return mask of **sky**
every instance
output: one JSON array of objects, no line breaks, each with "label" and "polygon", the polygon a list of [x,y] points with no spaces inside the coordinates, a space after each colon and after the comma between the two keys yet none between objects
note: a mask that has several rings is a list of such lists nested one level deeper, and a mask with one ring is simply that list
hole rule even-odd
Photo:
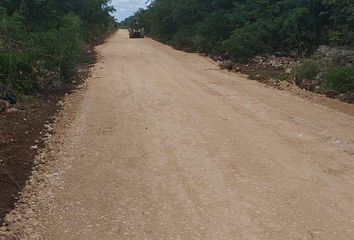
[{"label": "sky", "polygon": [[130,16],[134,14],[139,8],[143,8],[146,7],[146,3],[145,5],[146,0],[112,0],[112,4],[115,8],[118,11],[114,13],[114,16],[120,21],[121,21]]}]

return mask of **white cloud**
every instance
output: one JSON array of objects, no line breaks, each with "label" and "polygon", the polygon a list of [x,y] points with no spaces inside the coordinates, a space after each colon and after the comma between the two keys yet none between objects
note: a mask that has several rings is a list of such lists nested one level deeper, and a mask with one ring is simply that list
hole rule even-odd
[{"label": "white cloud", "polygon": [[134,14],[138,9],[146,7],[146,0],[112,0],[112,4],[115,8],[117,10],[114,14],[115,17],[120,21],[121,21],[130,16]]}]

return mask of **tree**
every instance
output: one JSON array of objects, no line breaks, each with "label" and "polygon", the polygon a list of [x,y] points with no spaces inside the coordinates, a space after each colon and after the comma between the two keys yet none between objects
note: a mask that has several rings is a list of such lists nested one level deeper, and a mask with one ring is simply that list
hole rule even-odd
[{"label": "tree", "polygon": [[244,60],[257,54],[271,53],[275,51],[280,51],[286,54],[294,52],[301,56],[311,54],[319,44],[353,45],[354,35],[354,2],[350,0],[229,0],[182,0],[178,1],[166,0],[154,0],[146,10],[141,10],[135,14],[143,19],[148,33],[152,36],[162,41],[182,48],[222,54],[223,53],[229,54],[234,60]]},{"label": "tree", "polygon": [[114,18],[109,14],[115,10],[109,4],[110,0],[7,0],[0,3],[0,83],[5,84],[11,88],[26,93],[30,93],[41,86],[45,78],[44,84],[49,84],[52,79],[59,78],[64,82],[68,82],[75,75],[77,66],[81,60],[81,56],[86,44],[95,42],[101,38],[108,32],[114,30],[115,26]]}]

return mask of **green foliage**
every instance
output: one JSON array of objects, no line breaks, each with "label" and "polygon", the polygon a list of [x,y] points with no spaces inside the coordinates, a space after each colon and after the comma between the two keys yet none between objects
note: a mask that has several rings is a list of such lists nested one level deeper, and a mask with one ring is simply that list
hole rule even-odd
[{"label": "green foliage", "polygon": [[330,42],[334,45],[341,45],[345,44],[354,47],[354,1],[350,0],[323,0],[324,3],[328,8],[326,13],[330,19],[329,28],[329,38]]},{"label": "green foliage", "polygon": [[77,66],[82,60],[81,56],[85,47],[88,43],[97,41],[115,28],[114,18],[109,15],[114,9],[109,6],[109,0],[31,0],[23,1],[15,0],[0,2],[0,84],[2,83],[13,89],[27,93],[31,93],[37,89],[42,84],[49,84],[53,78],[60,79],[64,82],[69,82],[76,73]]},{"label": "green foliage", "polygon": [[193,34],[189,34],[191,31],[192,33],[196,31],[195,26],[189,25],[188,26],[181,28],[178,30],[171,41],[172,44],[178,48],[186,50],[195,50],[196,40],[197,42],[196,36]]},{"label": "green foliage", "polygon": [[311,80],[315,79],[315,78],[319,72],[320,68],[319,65],[315,62],[310,60],[306,60],[308,61],[305,61],[300,65],[294,68],[292,72],[292,73],[298,81],[309,80]]},{"label": "green foliage", "polygon": [[255,55],[260,52],[271,52],[272,49],[270,39],[272,39],[272,34],[273,30],[271,24],[266,21],[257,21],[252,24],[248,24],[234,31],[232,35],[228,39],[224,41],[224,50],[229,52],[234,60],[244,60]]},{"label": "green foliage", "polygon": [[322,81],[323,86],[327,89],[332,89],[342,93],[349,92],[353,92],[354,90],[354,65],[350,65],[352,66],[341,66],[335,67],[329,70],[323,77],[323,83]]},{"label": "green foliage", "polygon": [[26,91],[27,90],[32,88],[34,84],[30,77],[32,72],[30,54],[25,53],[25,47],[24,43],[27,42],[27,36],[25,30],[25,26],[23,23],[23,18],[18,14],[13,14],[12,16],[8,16],[5,8],[0,8],[0,17],[1,21],[0,26],[0,81],[1,81],[8,85],[12,85],[17,88],[20,88]]},{"label": "green foliage", "polygon": [[300,57],[310,55],[318,45],[325,44],[339,45],[344,44],[349,45],[354,43],[354,2],[350,0],[232,0],[181,0],[177,1],[171,0],[153,0],[147,10],[139,10],[136,15],[144,22],[147,33],[151,36],[159,40],[176,46],[210,53],[225,54],[236,61],[242,61],[257,54],[264,54],[277,51],[286,54],[295,53]]},{"label": "green foliage", "polygon": [[293,74],[291,73],[283,73],[281,74],[277,76],[276,75],[276,79],[282,81],[286,81],[290,80],[293,76]]}]

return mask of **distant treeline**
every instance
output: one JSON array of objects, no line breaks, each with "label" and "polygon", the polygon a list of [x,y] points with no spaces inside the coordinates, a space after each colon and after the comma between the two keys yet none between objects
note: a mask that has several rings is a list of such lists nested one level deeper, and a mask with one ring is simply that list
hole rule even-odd
[{"label": "distant treeline", "polygon": [[148,33],[161,41],[186,50],[197,51],[219,54],[225,54],[230,58],[237,61],[241,61],[258,54],[272,53],[276,52],[300,56],[311,54],[317,46],[322,44],[347,46],[352,47],[354,43],[354,0],[348,0],[177,0],[153,0],[147,10],[139,10],[136,15],[142,20]]},{"label": "distant treeline", "polygon": [[32,92],[42,84],[50,84],[53,79],[59,79],[63,81],[69,81],[76,72],[78,64],[83,61],[82,56],[84,50],[88,43],[93,43],[100,39],[107,33],[111,31],[115,28],[115,20],[109,15],[114,9],[109,6],[109,0],[2,0],[0,3],[0,84],[5,85],[13,90],[20,92]]}]

